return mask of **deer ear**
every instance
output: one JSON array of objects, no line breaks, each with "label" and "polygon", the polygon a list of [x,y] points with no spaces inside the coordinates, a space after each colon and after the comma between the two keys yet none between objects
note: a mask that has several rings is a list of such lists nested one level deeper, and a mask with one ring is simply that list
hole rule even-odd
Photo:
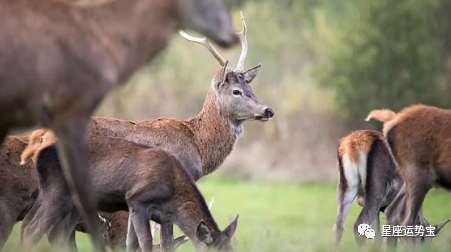
[{"label": "deer ear", "polygon": [[450,219],[447,220],[439,224],[435,225],[434,224],[435,230],[435,235],[437,235],[444,226],[449,222],[450,222]]},{"label": "deer ear", "polygon": [[235,218],[223,232],[228,238],[231,238],[234,234],[236,230],[237,226],[237,222],[238,222],[239,215],[238,214]]},{"label": "deer ear", "polygon": [[215,81],[215,86],[216,90],[219,90],[226,81],[228,68],[228,61],[226,61],[226,62],[221,70],[215,77],[214,83]]},{"label": "deer ear", "polygon": [[261,69],[262,65],[260,64],[258,64],[258,65],[254,67],[249,69],[243,73],[244,75],[244,81],[248,84],[250,84],[252,81],[254,79]]},{"label": "deer ear", "polygon": [[209,244],[213,243],[213,239],[211,231],[204,221],[201,221],[198,226],[196,232],[197,237],[199,240],[200,241],[208,245]]}]

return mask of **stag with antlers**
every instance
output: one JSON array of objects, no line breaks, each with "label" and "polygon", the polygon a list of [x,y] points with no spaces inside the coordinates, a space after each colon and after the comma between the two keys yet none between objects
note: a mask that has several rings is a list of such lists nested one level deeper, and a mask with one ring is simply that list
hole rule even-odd
[{"label": "stag with antlers", "polygon": [[174,31],[181,28],[193,29],[208,36],[221,46],[228,47],[238,42],[225,7],[220,0],[114,0],[91,3],[56,0],[37,1],[31,0],[0,0],[0,89],[0,144],[10,129],[39,125],[51,128],[59,138],[58,147],[66,179],[79,200],[79,205],[93,238],[94,244],[98,250],[104,250],[95,212],[96,199],[91,192],[92,187],[88,169],[85,138],[86,126],[91,114],[109,90],[127,81],[135,71],[149,62],[164,49]]}]

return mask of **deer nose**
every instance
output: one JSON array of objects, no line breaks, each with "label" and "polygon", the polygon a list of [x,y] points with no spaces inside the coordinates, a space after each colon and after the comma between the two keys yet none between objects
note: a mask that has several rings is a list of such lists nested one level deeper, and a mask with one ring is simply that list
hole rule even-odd
[{"label": "deer nose", "polygon": [[272,118],[274,115],[274,110],[270,108],[266,108],[265,111],[264,111],[267,118]]}]

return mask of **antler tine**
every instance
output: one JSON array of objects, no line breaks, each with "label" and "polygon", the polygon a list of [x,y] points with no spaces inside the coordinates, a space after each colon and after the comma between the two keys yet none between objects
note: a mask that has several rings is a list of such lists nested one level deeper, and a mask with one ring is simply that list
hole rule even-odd
[{"label": "antler tine", "polygon": [[245,70],[244,69],[244,62],[247,55],[248,46],[247,41],[246,35],[247,31],[247,27],[245,21],[242,11],[240,11],[240,14],[242,23],[242,27],[243,27],[241,32],[237,33],[239,35],[242,46],[242,50],[238,61],[236,70],[241,71]]},{"label": "antler tine", "polygon": [[221,66],[224,66],[226,62],[226,61],[215,48],[214,48],[206,37],[200,38],[195,37],[188,35],[185,31],[181,30],[179,30],[179,34],[184,38],[189,41],[192,42],[204,45],[213,55],[219,62]]},{"label": "antler tine", "polygon": [[213,196],[209,204],[209,208],[208,206],[209,209],[210,211],[214,202],[215,196]]}]

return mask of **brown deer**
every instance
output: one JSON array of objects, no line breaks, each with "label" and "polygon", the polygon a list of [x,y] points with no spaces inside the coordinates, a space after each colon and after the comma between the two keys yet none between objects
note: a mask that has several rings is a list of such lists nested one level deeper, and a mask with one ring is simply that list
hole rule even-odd
[{"label": "brown deer", "polygon": [[[21,158],[21,154],[27,147],[28,137],[22,136],[8,136],[5,140],[0,152],[0,202],[2,202],[0,209],[0,251],[7,240],[12,230],[15,223],[23,220],[35,202],[39,191],[39,186],[38,177],[35,166],[31,163],[25,163],[21,166],[18,165]],[[113,213],[102,213],[99,217],[100,228],[104,242],[110,249],[125,249],[128,218],[128,212],[121,211]],[[184,236],[177,238],[174,242],[174,247],[176,248],[185,242]],[[69,242],[72,246],[76,247],[75,240],[75,233],[73,233]],[[87,232],[83,225],[77,225],[75,231]],[[48,237],[52,237],[51,233]],[[160,245],[156,244],[156,247]]]},{"label": "brown deer", "polygon": [[[372,111],[373,115],[371,119],[375,119],[384,122],[384,133],[399,167],[399,171],[405,183],[391,205],[386,210],[388,223],[406,226],[414,225],[425,197],[429,190],[435,185],[451,190],[451,110],[442,109],[434,107],[422,105],[414,105],[404,109],[398,113],[390,112],[391,116],[379,116],[384,112],[378,111]],[[404,240],[407,244],[417,244],[418,240],[411,237],[405,237]]]},{"label": "brown deer", "polygon": [[[28,144],[25,149],[22,145],[15,144],[10,147],[8,137],[5,144],[8,148],[8,152],[12,152],[16,155],[9,156],[11,166],[5,166],[3,174],[5,174],[5,180],[13,173],[17,174],[17,163],[13,160],[17,160],[17,155],[21,152],[23,153],[20,155],[21,165],[25,165],[24,170],[18,177],[20,179],[10,179],[3,184],[14,189],[6,190],[10,193],[3,197],[0,196],[0,200],[4,199],[4,202],[10,203],[17,202],[17,193],[15,194],[12,192],[21,192],[17,188],[25,184],[36,191],[32,200],[28,200],[25,205],[27,210],[15,221],[21,221],[29,210],[33,205],[37,197],[39,184],[35,166],[26,165],[31,160],[35,163],[40,150],[55,143],[57,139],[53,132],[47,129],[39,129],[32,132],[29,138]],[[126,248],[126,238],[128,223],[128,211],[119,211],[112,213],[105,213],[99,214],[100,224],[100,229],[106,246],[113,250]],[[183,235],[174,240],[174,250],[187,241]],[[72,233],[69,239],[69,245],[74,251],[77,250],[75,239],[75,233]],[[49,231],[48,236],[51,245],[57,239],[58,235]],[[82,224],[78,224],[75,229],[76,231],[87,232]],[[2,222],[6,225],[0,224],[0,228],[12,228],[12,224],[8,226],[8,222]],[[155,243],[154,250],[159,251],[161,246]],[[11,206],[4,208],[13,210]],[[5,218],[10,218],[14,216],[5,216]],[[59,232],[56,228],[54,232]],[[155,228],[151,231],[155,232]],[[7,195],[8,199],[5,199]],[[10,177],[15,178],[15,176]]]},{"label": "brown deer", "polygon": [[[243,70],[248,47],[246,37],[247,28],[243,16],[242,19],[243,29],[240,35],[242,50],[236,69],[229,67],[228,63],[214,48],[205,37],[201,39],[192,37],[182,32],[183,36],[188,40],[205,45],[223,67],[214,77],[202,109],[197,116],[184,120],[165,118],[141,121],[130,121],[111,118],[93,117],[88,126],[88,139],[95,136],[116,137],[141,144],[155,146],[167,151],[173,155],[180,161],[182,166],[191,178],[196,181],[203,176],[214,172],[232,151],[236,142],[243,131],[243,122],[249,120],[267,121],[274,116],[274,111],[257,98],[249,85],[261,69],[260,64],[248,70]],[[172,225],[167,223],[166,227],[162,227],[161,238],[162,244],[167,245],[173,240]]]},{"label": "brown deer", "polygon": [[90,192],[92,185],[87,170],[86,146],[84,137],[89,116],[109,90],[127,81],[136,70],[151,61],[158,53],[164,49],[174,31],[178,29],[192,29],[204,34],[224,48],[239,42],[226,9],[220,0],[108,0],[92,3],[57,0],[36,1],[32,0],[0,0],[0,81],[1,85],[0,100],[0,144],[10,129],[39,125],[51,128],[59,138],[58,147],[66,177],[73,192],[78,196],[81,210],[93,235],[93,242],[99,250],[104,250],[95,220],[95,200]]},{"label": "brown deer", "polygon": [[[28,141],[28,137],[22,136],[8,136],[5,140],[0,152],[0,202],[2,202],[0,209],[0,251],[7,240],[16,222],[22,221],[33,205],[39,192],[39,185],[37,172],[33,164],[25,164],[19,167],[19,162],[22,152],[26,149]],[[125,248],[125,242],[128,218],[128,212],[126,217],[123,212],[109,214],[103,214],[99,217],[103,220],[100,227],[107,246],[113,249],[118,248]],[[82,225],[77,225],[76,230],[86,232]]]},{"label": "brown deer", "polygon": [[[137,241],[142,251],[152,251],[152,237],[149,225],[149,218],[159,223],[176,223],[185,235],[199,248],[203,243],[208,247],[228,251],[231,247],[231,239],[237,224],[237,218],[223,231],[219,230],[212,216],[204,199],[198,190],[194,182],[174,156],[159,148],[154,148],[116,138],[100,137],[92,137],[88,142],[88,149],[90,165],[90,173],[94,182],[94,193],[100,198],[97,210],[103,212],[112,212],[130,210],[126,245],[128,250],[137,250]],[[21,229],[21,240],[35,244],[52,225],[59,235],[57,244],[67,244],[70,235],[75,225],[81,221],[80,216],[74,207],[68,186],[63,178],[63,174],[58,160],[56,148],[52,145],[39,151],[37,162],[37,167],[41,189],[37,201],[24,220]]]},{"label": "brown deer", "polygon": [[[357,244],[361,246],[365,240],[365,237],[359,235],[358,230],[359,225],[364,224],[370,224],[375,231],[377,245],[381,244],[382,239],[381,235],[379,213],[384,212],[387,207],[394,199],[401,188],[403,181],[397,170],[397,165],[386,140],[382,133],[372,130],[360,130],[351,133],[339,140],[338,153],[338,168],[339,182],[337,194],[338,202],[338,208],[336,220],[334,227],[334,238],[336,243],[340,242],[344,228],[344,223],[352,203],[356,198],[359,205],[363,207],[361,212],[354,225],[354,231]],[[418,217],[417,223],[424,226],[429,226],[429,222],[424,218],[420,210]],[[440,231],[449,220],[441,224],[436,226],[436,234]]]}]

